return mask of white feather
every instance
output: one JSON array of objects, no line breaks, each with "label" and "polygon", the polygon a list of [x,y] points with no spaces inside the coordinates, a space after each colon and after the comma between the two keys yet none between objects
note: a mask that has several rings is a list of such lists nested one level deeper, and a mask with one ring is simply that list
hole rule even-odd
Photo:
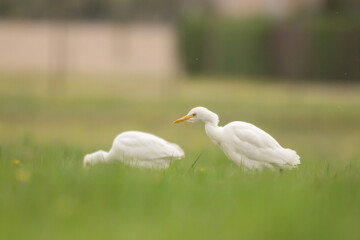
[{"label": "white feather", "polygon": [[176,144],[168,142],[165,140],[152,134],[136,131],[128,131],[120,134],[114,139],[112,147],[108,153],[101,151],[86,155],[84,159],[84,165],[92,165],[101,162],[111,162],[118,161],[129,164],[132,166],[136,166],[148,168],[154,168],[161,169],[168,168],[171,161],[180,159],[184,157],[184,151]]},{"label": "white feather", "polygon": [[219,119],[216,114],[203,107],[196,107],[189,112],[186,116],[175,121],[174,123],[185,121],[193,122],[202,121],[205,123],[205,129],[206,133],[211,140],[224,151],[227,157],[246,170],[261,170],[264,168],[275,169],[273,168],[288,169],[296,167],[296,165],[300,164],[300,158],[295,151],[287,148],[283,148],[274,138],[264,131],[257,127],[249,123],[238,121],[232,122],[222,127],[218,126]]}]

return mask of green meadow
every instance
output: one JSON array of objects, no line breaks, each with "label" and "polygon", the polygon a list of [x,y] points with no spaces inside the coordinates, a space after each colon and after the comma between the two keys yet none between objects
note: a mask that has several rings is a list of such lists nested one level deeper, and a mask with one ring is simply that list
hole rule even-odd
[{"label": "green meadow", "polygon": [[[0,74],[0,239],[4,240],[123,239],[223,239],[360,239],[360,86],[315,83],[275,82],[262,80],[230,78],[182,77],[176,80],[164,81],[153,79],[134,79],[107,77],[71,76],[62,84],[49,83],[46,75],[28,74]],[[271,134],[283,146],[296,150],[301,158],[300,168],[290,171],[243,172],[222,153],[207,137],[202,123],[173,125],[172,121],[186,114],[191,107],[204,106],[217,113],[220,118],[220,126],[236,120],[251,122]],[[125,130],[138,130],[152,133],[178,144],[184,149],[186,157],[180,161],[174,162],[168,170],[159,171],[131,168],[122,164],[99,165],[85,170],[82,163],[84,154],[100,150],[109,150],[116,135]]]}]

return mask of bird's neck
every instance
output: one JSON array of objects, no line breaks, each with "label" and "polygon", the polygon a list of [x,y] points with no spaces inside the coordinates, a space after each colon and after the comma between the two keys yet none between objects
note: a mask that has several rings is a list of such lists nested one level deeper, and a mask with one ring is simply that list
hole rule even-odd
[{"label": "bird's neck", "polygon": [[221,135],[222,129],[222,127],[219,127],[217,122],[205,122],[205,130],[207,135],[211,140],[214,143],[220,147],[221,145],[221,139],[222,133]]}]

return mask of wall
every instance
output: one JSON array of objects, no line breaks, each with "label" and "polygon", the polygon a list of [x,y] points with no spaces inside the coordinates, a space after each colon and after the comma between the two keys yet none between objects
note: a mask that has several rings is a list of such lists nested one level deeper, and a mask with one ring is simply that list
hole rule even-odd
[{"label": "wall", "polygon": [[176,53],[177,51],[175,30],[170,25],[144,24],[118,25],[110,23],[82,23],[27,22],[0,21],[0,69],[20,71],[58,71],[88,73],[103,73],[133,75],[157,75],[172,76],[179,71]]}]

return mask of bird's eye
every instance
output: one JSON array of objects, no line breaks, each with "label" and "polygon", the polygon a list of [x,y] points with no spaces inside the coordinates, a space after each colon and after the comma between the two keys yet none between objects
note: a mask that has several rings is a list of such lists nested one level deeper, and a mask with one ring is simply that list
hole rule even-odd
[{"label": "bird's eye", "polygon": [[197,115],[194,113],[192,114],[190,115],[194,117]]}]

